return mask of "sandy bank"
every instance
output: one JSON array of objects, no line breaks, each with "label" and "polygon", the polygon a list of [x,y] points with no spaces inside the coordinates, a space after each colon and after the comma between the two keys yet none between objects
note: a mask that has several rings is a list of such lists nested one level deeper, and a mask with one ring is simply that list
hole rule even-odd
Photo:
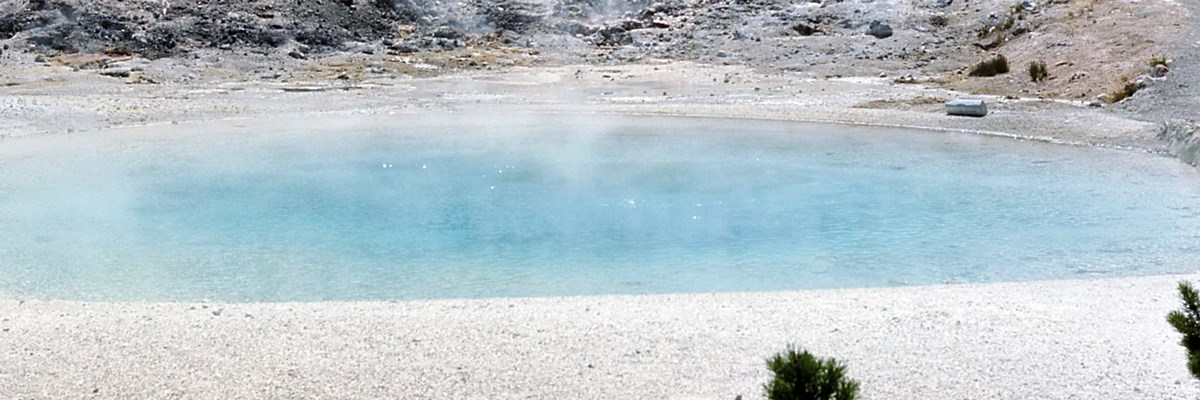
[{"label": "sandy bank", "polygon": [[1163,316],[1176,305],[1175,282],[1200,276],[1161,276],[1137,278],[800,292],[425,301],[389,303],[209,304],[78,303],[55,301],[0,301],[0,398],[704,398],[708,399],[761,398],[760,384],[769,378],[762,359],[792,342],[846,360],[868,399],[1147,399],[1196,398],[1200,388],[1187,374],[1182,349]]}]

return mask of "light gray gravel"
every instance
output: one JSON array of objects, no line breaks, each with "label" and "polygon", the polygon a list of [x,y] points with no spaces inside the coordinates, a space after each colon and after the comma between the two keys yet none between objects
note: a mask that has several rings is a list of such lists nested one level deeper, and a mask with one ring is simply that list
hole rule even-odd
[{"label": "light gray gravel", "polygon": [[1175,30],[1176,38],[1165,51],[1157,56],[1170,60],[1170,71],[1165,80],[1156,82],[1121,104],[1119,108],[1129,111],[1136,118],[1159,123],[1172,119],[1186,119],[1194,122],[1200,120],[1200,24],[1195,23],[1196,16],[1200,16],[1200,0],[1181,0],[1177,2],[1184,6],[1191,14],[1190,23],[1183,24]]},{"label": "light gray gravel", "polygon": [[56,301],[0,301],[0,398],[363,398],[706,399],[763,398],[761,384],[770,378],[763,359],[793,343],[847,362],[866,399],[1191,399],[1200,396],[1200,385],[1187,374],[1183,350],[1164,315],[1177,306],[1175,282],[1200,276],[1161,276],[1140,278],[800,292],[425,301],[390,303],[200,304],[80,303]]}]

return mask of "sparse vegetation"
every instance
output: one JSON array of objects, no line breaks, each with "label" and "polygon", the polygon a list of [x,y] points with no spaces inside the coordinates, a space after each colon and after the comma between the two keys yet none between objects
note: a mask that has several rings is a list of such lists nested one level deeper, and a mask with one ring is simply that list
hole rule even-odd
[{"label": "sparse vegetation", "polygon": [[942,105],[948,100],[940,97],[924,96],[919,96],[914,98],[900,99],[874,100],[869,101],[855,105],[854,108],[885,109],[900,109],[917,108],[934,105]]},{"label": "sparse vegetation", "polygon": [[991,50],[996,48],[1004,44],[1008,39],[1008,34],[1001,31],[994,35],[991,41],[987,43],[981,45],[977,44],[982,50]]},{"label": "sparse vegetation", "polygon": [[989,77],[1010,72],[1007,60],[1003,55],[996,55],[973,66],[967,75],[974,77]]},{"label": "sparse vegetation", "polygon": [[932,15],[929,20],[930,25],[934,27],[940,28],[948,26],[948,20],[945,16],[941,15]]},{"label": "sparse vegetation", "polygon": [[845,367],[832,358],[827,359],[817,358],[807,351],[798,351],[790,345],[785,352],[777,354],[767,360],[768,367],[774,374],[774,379],[764,386],[769,400],[853,400],[857,395],[859,384],[845,375]]},{"label": "sparse vegetation", "polygon": [[1107,100],[1108,103],[1116,103],[1133,95],[1141,88],[1137,83],[1127,81],[1121,88],[1109,94]]},{"label": "sparse vegetation", "polygon": [[1187,282],[1180,282],[1178,288],[1182,302],[1182,309],[1169,312],[1167,319],[1169,324],[1177,331],[1183,335],[1180,343],[1186,350],[1188,354],[1188,369],[1193,376],[1200,380],[1200,293]]},{"label": "sparse vegetation", "polygon": [[996,23],[983,26],[977,32],[977,38],[980,39],[992,38],[990,42],[981,46],[985,50],[989,50],[997,47],[1005,43],[1010,36],[1019,36],[1023,30],[1013,31],[1017,22],[1025,19],[1025,15],[1028,11],[1019,3],[1009,8],[1009,14],[1002,20]]},{"label": "sparse vegetation", "polygon": [[982,28],[977,32],[977,37],[980,39],[986,38],[992,35],[1001,35],[1006,31],[1012,28],[1016,21],[1016,17],[1010,14],[1003,22],[993,25],[989,25]]},{"label": "sparse vegetation", "polygon": [[1032,82],[1040,82],[1046,79],[1049,75],[1047,66],[1044,61],[1031,61],[1028,66],[1028,72]]},{"label": "sparse vegetation", "polygon": [[1153,68],[1160,65],[1166,67],[1169,61],[1163,57],[1159,57],[1155,55],[1151,55],[1149,62],[1149,67]]}]

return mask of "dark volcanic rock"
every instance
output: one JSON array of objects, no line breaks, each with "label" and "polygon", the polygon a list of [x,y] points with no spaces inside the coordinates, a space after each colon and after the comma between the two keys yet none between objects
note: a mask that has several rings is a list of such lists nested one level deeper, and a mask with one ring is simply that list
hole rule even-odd
[{"label": "dark volcanic rock", "polygon": [[0,0],[0,40],[18,38],[20,46],[32,45],[33,52],[50,56],[80,52],[94,53],[113,48],[127,48],[134,55],[153,59],[181,55],[197,49],[214,49],[275,55],[279,49],[305,47],[300,53],[312,58],[344,49],[346,43],[382,43],[392,51],[401,52],[450,49],[490,41],[531,46],[537,35],[562,35],[604,46],[625,46],[635,43],[633,32],[648,29],[671,31],[695,10],[684,0],[477,0],[454,2],[431,0],[201,0],[164,2],[160,0],[26,0],[20,5]]},{"label": "dark volcanic rock", "polygon": [[598,30],[597,35],[601,40],[596,44],[603,46],[620,46],[632,44],[633,40],[632,36],[623,28],[620,26],[606,26]]},{"label": "dark volcanic rock", "polygon": [[817,30],[811,26],[803,23],[797,23],[792,26],[792,30],[798,34],[802,36],[810,36],[817,32]]},{"label": "dark volcanic rock", "polygon": [[440,26],[433,31],[430,35],[435,38],[450,39],[458,39],[462,37],[462,33],[449,26]]},{"label": "dark volcanic rock", "polygon": [[477,6],[482,10],[487,21],[499,30],[511,30],[518,31],[534,23],[541,21],[547,12],[544,6],[540,3],[526,0],[477,0]]},{"label": "dark volcanic rock", "polygon": [[558,31],[571,35],[586,36],[590,36],[596,33],[599,28],[594,26],[589,25],[575,21],[570,21],[555,26]]},{"label": "dark volcanic rock", "polygon": [[881,39],[886,38],[892,36],[893,32],[892,27],[879,21],[871,22],[868,28],[868,34],[876,38]]},{"label": "dark volcanic rock", "polygon": [[113,47],[125,47],[140,55],[155,58],[169,56],[200,47],[227,48],[273,48],[281,46],[292,40],[322,49],[334,49],[346,40],[378,39],[395,33],[395,24],[404,22],[389,1],[376,1],[371,5],[347,7],[345,2],[314,0],[257,0],[233,2],[206,0],[167,3],[150,0],[127,0],[120,2],[78,0],[39,0],[21,8],[17,12],[0,14],[0,38],[10,38],[21,32],[26,32],[30,42],[41,52],[90,52]]}]

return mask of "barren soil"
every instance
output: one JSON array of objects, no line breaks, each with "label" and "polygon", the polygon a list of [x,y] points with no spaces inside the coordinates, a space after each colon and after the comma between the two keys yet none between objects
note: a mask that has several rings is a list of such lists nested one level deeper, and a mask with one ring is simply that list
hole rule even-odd
[{"label": "barren soil", "polygon": [[[60,66],[134,84],[252,81],[286,83],[368,79],[386,76],[424,77],[525,66],[607,66],[684,61],[720,66],[740,66],[765,75],[781,73],[798,78],[879,77],[979,94],[1070,100],[1096,104],[1118,100],[1110,94],[1148,74],[1154,57],[1169,61],[1170,69],[1194,67],[1181,63],[1195,53],[1193,6],[1171,0],[1077,0],[1073,1],[951,0],[758,1],[750,0],[514,0],[449,3],[421,0],[281,0],[172,2],[165,0],[92,1],[76,0],[4,0],[0,2],[0,45],[8,47],[0,57],[0,83],[23,86],[32,80],[53,79],[64,74],[37,66]],[[976,62],[1003,55],[1012,72],[993,77],[969,77],[969,70]],[[1154,93],[1190,87],[1168,71],[1166,78],[1140,79]],[[1026,71],[1030,62],[1045,62],[1049,76],[1034,83]],[[1163,116],[1133,104],[1134,117],[1160,122]]]}]

